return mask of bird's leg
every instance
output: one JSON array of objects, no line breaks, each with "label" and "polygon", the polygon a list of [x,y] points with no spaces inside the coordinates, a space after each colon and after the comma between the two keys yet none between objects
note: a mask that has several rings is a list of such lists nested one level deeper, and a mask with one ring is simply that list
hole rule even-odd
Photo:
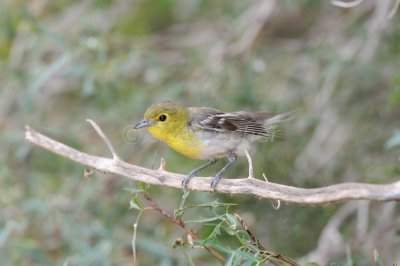
[{"label": "bird's leg", "polygon": [[228,156],[229,161],[228,162],[214,177],[212,180],[211,184],[211,188],[215,190],[217,184],[223,173],[236,162],[237,158],[237,155],[233,153],[229,153]]},{"label": "bird's leg", "polygon": [[182,181],[182,186],[186,189],[189,182],[192,177],[196,176],[197,172],[198,172],[216,163],[218,160],[217,158],[213,158],[208,162],[206,164],[202,165],[197,168],[193,169]]}]

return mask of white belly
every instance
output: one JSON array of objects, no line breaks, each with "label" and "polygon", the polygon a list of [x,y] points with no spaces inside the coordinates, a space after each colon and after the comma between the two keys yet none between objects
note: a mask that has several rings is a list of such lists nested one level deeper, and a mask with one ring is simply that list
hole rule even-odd
[{"label": "white belly", "polygon": [[201,139],[201,154],[198,159],[202,159],[219,158],[227,156],[228,153],[232,152],[238,155],[243,156],[245,155],[245,149],[248,149],[249,145],[249,141],[239,135],[234,133],[230,134],[221,134],[218,132],[212,132],[208,131],[202,132],[196,131],[198,132],[194,132],[197,137]]}]

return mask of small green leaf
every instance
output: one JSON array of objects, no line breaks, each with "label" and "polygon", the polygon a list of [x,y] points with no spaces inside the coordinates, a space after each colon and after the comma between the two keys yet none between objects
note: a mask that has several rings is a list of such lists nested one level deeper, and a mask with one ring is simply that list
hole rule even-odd
[{"label": "small green leaf", "polygon": [[[208,248],[209,247],[211,247],[215,249],[220,252],[227,254],[230,254],[234,251],[225,244],[227,243],[222,243],[217,239],[214,240],[207,243]],[[201,246],[204,240],[193,240],[194,245]]]},{"label": "small green leaf", "polygon": [[219,215],[221,216],[207,217],[201,217],[196,219],[190,220],[185,221],[185,223],[205,223],[218,220],[222,219],[225,216],[223,215]]},{"label": "small green leaf", "polygon": [[228,203],[222,203],[217,200],[213,201],[208,203],[196,204],[188,206],[185,206],[182,210],[191,208],[200,207],[206,207],[213,208],[220,207],[224,207],[236,205],[238,204]]},{"label": "small green leaf", "polygon": [[234,236],[236,233],[231,227],[223,227],[223,228],[228,235]]},{"label": "small green leaf", "polygon": [[133,194],[139,193],[143,193],[143,190],[139,188],[133,187],[126,187],[122,189],[129,192],[131,192]]},{"label": "small green leaf", "polygon": [[250,260],[252,262],[257,262],[258,260],[257,256],[256,256],[253,254],[242,250],[238,250],[237,249],[236,254],[244,259]]},{"label": "small green leaf", "polygon": [[140,200],[138,196],[136,194],[130,201],[130,205],[129,209],[135,209],[142,210],[142,205]]},{"label": "small green leaf", "polygon": [[227,213],[226,216],[226,218],[232,230],[236,230],[239,226],[240,225],[237,219],[234,215]]},{"label": "small green leaf", "polygon": [[201,243],[201,245],[203,245],[210,241],[214,240],[215,239],[217,235],[221,235],[220,229],[221,223],[215,226],[215,227],[209,236],[204,239]]},{"label": "small green leaf", "polygon": [[234,263],[233,265],[236,253],[234,252],[233,252],[228,259],[224,265],[225,266],[230,266],[234,265]]},{"label": "small green leaf", "polygon": [[139,184],[139,188],[143,191],[147,191],[150,186],[148,184],[141,182]]},{"label": "small green leaf", "polygon": [[[184,212],[182,209],[176,209],[178,210],[174,210],[174,218],[177,219],[181,218]],[[186,221],[185,221],[186,223],[188,222]]]}]

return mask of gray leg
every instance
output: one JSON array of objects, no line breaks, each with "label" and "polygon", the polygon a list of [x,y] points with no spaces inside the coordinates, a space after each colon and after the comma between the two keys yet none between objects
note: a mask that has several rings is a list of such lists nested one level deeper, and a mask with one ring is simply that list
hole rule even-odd
[{"label": "gray leg", "polygon": [[216,174],[212,180],[211,184],[211,188],[212,188],[215,190],[217,184],[223,173],[236,162],[237,158],[237,155],[233,153],[229,153],[228,156],[229,162]]},{"label": "gray leg", "polygon": [[182,181],[182,186],[186,189],[189,182],[191,178],[195,176],[197,173],[198,172],[216,163],[219,160],[216,158],[214,158],[205,164],[200,166],[201,167],[196,168],[189,173]]}]

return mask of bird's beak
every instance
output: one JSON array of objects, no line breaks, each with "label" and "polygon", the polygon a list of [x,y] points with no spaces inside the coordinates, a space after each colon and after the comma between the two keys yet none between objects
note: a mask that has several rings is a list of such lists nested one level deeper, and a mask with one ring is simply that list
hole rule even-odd
[{"label": "bird's beak", "polygon": [[152,126],[155,124],[153,123],[155,122],[151,121],[145,119],[137,123],[134,127],[136,129],[143,128],[147,127]]}]

